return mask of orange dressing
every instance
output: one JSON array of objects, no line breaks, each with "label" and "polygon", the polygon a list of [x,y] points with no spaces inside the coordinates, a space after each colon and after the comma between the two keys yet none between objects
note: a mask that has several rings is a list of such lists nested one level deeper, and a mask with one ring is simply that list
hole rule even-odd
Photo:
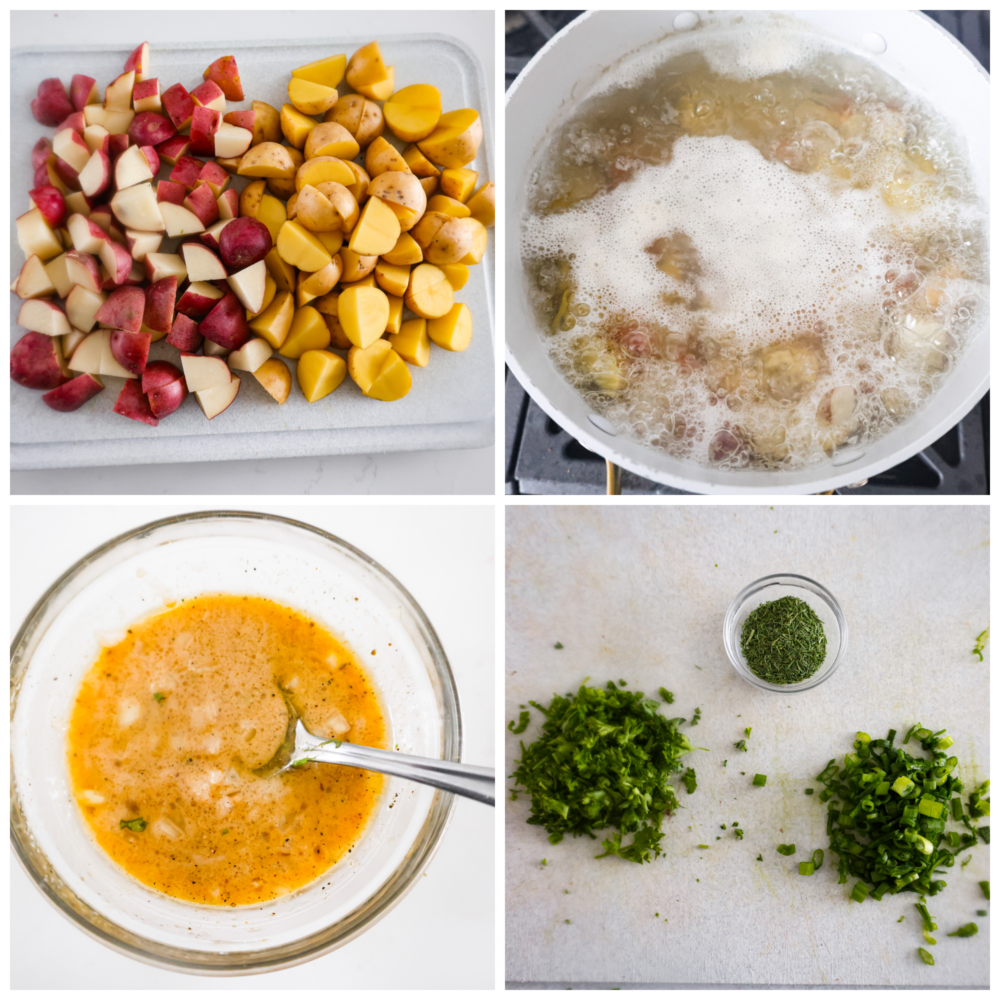
[{"label": "orange dressing", "polygon": [[288,716],[283,691],[312,733],[384,748],[387,724],[372,683],[349,649],[321,626],[293,610],[261,598],[204,594],[133,626],[118,645],[104,649],[80,686],[71,718],[68,745],[69,765],[75,797],[95,838],[112,859],[142,883],[168,895],[193,902],[234,906],[264,902],[313,882],[353,848],[374,811],[384,784],[381,775],[353,768],[311,764],[267,779],[252,773],[270,760],[284,739]]}]

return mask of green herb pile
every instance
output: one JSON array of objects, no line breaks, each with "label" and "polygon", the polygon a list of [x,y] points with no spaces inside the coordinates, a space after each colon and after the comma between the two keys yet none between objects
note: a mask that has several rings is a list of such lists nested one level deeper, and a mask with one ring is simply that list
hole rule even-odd
[{"label": "green herb pile", "polygon": [[[849,877],[858,878],[850,897],[860,903],[869,895],[879,901],[884,894],[908,891],[934,896],[947,885],[937,875],[954,865],[956,854],[981,840],[989,844],[989,825],[975,826],[972,821],[989,815],[988,780],[969,795],[966,814],[960,796],[964,786],[954,773],[958,760],[944,752],[954,743],[944,730],[933,732],[917,724],[905,735],[903,747],[913,738],[932,756],[915,758],[895,744],[896,730],[890,730],[886,739],[871,740],[867,733],[858,733],[853,752],[845,755],[842,769],[832,759],[817,779],[826,786],[817,798],[828,803],[827,829],[831,849],[838,857],[839,883],[846,883]],[[945,831],[948,815],[965,825],[967,832]]]},{"label": "green herb pile", "polygon": [[[639,692],[622,691],[612,680],[605,688],[581,686],[575,695],[555,696],[547,707],[530,701],[545,717],[540,737],[527,747],[521,742],[521,758],[511,778],[531,796],[530,824],[544,826],[553,845],[567,835],[596,837],[595,832],[611,827],[616,831],[603,842],[604,852],[596,857],[615,855],[640,864],[661,855],[662,818],[679,807],[669,776],[684,771],[683,780],[690,794],[696,786],[694,769],[685,769],[681,758],[695,749],[678,729],[685,719],[669,719],[658,713],[660,703]],[[623,836],[632,834],[632,841],[623,845]]]},{"label": "green herb pile", "polygon": [[826,657],[826,638],[821,620],[807,602],[798,598],[787,596],[760,605],[750,613],[744,621],[741,633],[741,648],[748,667],[761,679],[774,684],[794,684],[807,679],[819,669]]}]

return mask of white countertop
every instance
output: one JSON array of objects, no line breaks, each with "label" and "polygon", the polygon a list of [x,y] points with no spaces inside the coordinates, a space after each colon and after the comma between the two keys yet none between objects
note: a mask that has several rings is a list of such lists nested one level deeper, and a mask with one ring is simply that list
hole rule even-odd
[{"label": "white countertop", "polygon": [[[475,450],[434,451],[246,461],[12,472],[10,490],[13,495],[86,494],[234,495],[399,493],[404,494],[494,494],[496,481],[494,447]],[[315,30],[346,36],[438,32],[458,37],[477,54],[488,81],[496,79],[494,11],[396,11],[388,12],[310,11],[289,12],[276,30],[273,15],[252,11],[228,12],[200,10],[196,13],[199,37],[254,39],[303,38]],[[182,42],[190,38],[190,15],[167,11],[16,11],[11,13],[10,46],[17,47],[43,40],[47,46],[103,42],[136,45],[139,41]],[[496,122],[496,96],[490,89],[491,119]],[[67,67],[61,75],[71,77],[74,67]]]},{"label": "white countertop", "polygon": [[[664,856],[642,866],[611,857],[598,861],[599,841],[569,838],[553,847],[541,827],[527,825],[529,797],[506,803],[506,979],[513,985],[581,988],[637,985],[980,987],[989,985],[989,919],[974,912],[990,908],[977,883],[989,877],[989,847],[982,844],[960,854],[972,862],[945,870],[946,890],[927,901],[939,927],[935,948],[924,944],[913,892],[855,904],[847,898],[854,881],[839,886],[816,777],[830,759],[850,752],[858,729],[882,739],[891,726],[902,736],[914,722],[949,730],[966,790],[989,777],[989,647],[981,664],[970,652],[989,619],[989,510],[982,506],[698,506],[520,506],[507,508],[506,681],[505,720],[518,719],[519,706],[574,690],[589,676],[593,685],[621,679],[653,696],[662,685],[676,695],[669,714],[690,719],[697,705],[703,712],[698,727],[682,727],[699,750],[686,759],[698,774],[696,793],[677,792],[681,810],[665,821]],[[745,584],[782,571],[803,574],[827,586],[843,607],[850,633],[845,659],[831,678],[810,691],[781,695],[757,689],[739,677],[726,658],[721,631],[726,608]],[[505,776],[538,730],[541,714],[531,708],[532,724],[521,737],[506,733]],[[799,876],[797,865],[818,847],[827,851],[824,867],[812,877]],[[966,940],[945,936],[970,920],[979,923],[979,936]],[[937,964],[932,968],[919,961],[917,947],[929,947]],[[796,843],[796,857],[778,855],[778,843]],[[746,754],[733,746],[752,727]],[[755,772],[768,775],[763,789],[750,785]],[[744,841],[731,834],[734,820],[746,831]]]},{"label": "white countertop", "polygon": [[[238,989],[381,988],[490,989],[494,983],[495,811],[487,806],[460,799],[436,855],[414,889],[383,920],[345,947],[293,969],[258,976],[216,979],[158,970],[120,955],[90,939],[58,914],[29,880],[16,860],[11,860],[11,978],[13,989]],[[466,762],[489,766],[494,758],[495,513],[492,505],[391,507],[392,517],[378,507],[243,506],[239,509],[268,511],[308,522],[346,539],[386,567],[413,594],[438,632],[456,678],[462,707]],[[76,560],[106,540],[130,528],[185,511],[211,509],[204,506],[59,506],[14,507],[11,514],[11,559],[19,584],[11,590],[11,637],[46,588]]]}]

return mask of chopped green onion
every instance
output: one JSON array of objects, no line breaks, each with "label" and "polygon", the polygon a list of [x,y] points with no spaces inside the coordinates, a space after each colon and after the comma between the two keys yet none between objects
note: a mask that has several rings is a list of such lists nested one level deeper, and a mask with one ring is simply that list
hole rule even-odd
[{"label": "chopped green onion", "polygon": [[990,883],[987,879],[986,881],[980,881],[979,884],[981,888],[986,899],[989,900],[990,898]]},{"label": "chopped green onion", "polygon": [[939,801],[925,797],[920,800],[918,807],[918,812],[923,815],[936,819],[940,817],[944,810],[944,805]]},{"label": "chopped green onion", "polygon": [[130,820],[120,820],[120,829],[127,829],[133,832],[142,833],[149,824],[141,817]]},{"label": "chopped green onion", "polygon": [[777,846],[777,852],[785,856],[790,856],[795,854],[796,850],[795,844],[782,844]]},{"label": "chopped green onion", "polygon": [[755,774],[752,784],[758,787],[764,787],[766,784],[767,776],[762,774]]},{"label": "chopped green onion", "polygon": [[668,704],[672,704],[674,700],[674,696],[672,692],[669,691],[662,686],[659,690],[660,697]]},{"label": "chopped green onion", "polygon": [[978,926],[973,921],[960,927],[954,932],[950,933],[946,936],[969,937],[974,936],[978,931]]},{"label": "chopped green onion", "polygon": [[814,789],[812,788],[809,788],[805,789],[805,794],[808,795],[813,795],[814,793]]},{"label": "chopped green onion", "polygon": [[957,797],[952,799],[951,803],[952,807],[952,815],[955,820],[961,821],[964,815],[963,807],[960,798]]},{"label": "chopped green onion", "polygon": [[816,849],[813,854],[813,862],[814,870],[817,871],[822,867],[825,855],[823,849]]},{"label": "chopped green onion", "polygon": [[908,795],[911,790],[916,787],[914,782],[909,778],[904,775],[900,775],[891,786],[891,790],[895,792],[902,797]]},{"label": "chopped green onion", "polygon": [[983,917],[988,915],[988,911],[981,909],[977,909],[976,912],[977,916]]},{"label": "chopped green onion", "polygon": [[746,742],[745,738],[733,744],[736,748],[745,752],[747,751]]},{"label": "chopped green onion", "polygon": [[905,919],[905,915],[903,915],[898,918],[897,923],[902,923]]},{"label": "chopped green onion", "polygon": [[757,860],[762,862],[763,860],[762,855],[759,854],[757,857]]},{"label": "chopped green onion", "polygon": [[734,833],[737,839],[742,840],[744,832],[741,828],[734,828]]},{"label": "chopped green onion", "polygon": [[929,952],[922,948],[918,948],[918,952],[921,958],[925,964],[933,966],[935,963],[933,957]]},{"label": "chopped green onion", "polygon": [[706,844],[699,844],[698,847],[700,849],[710,849],[710,845]]},{"label": "chopped green onion", "polygon": [[815,868],[814,864],[809,861],[799,862],[798,868],[800,875],[806,875],[806,876],[814,874]]},{"label": "chopped green onion", "polygon": [[553,645],[555,649],[560,650],[564,648],[564,646],[561,642],[557,642]]},{"label": "chopped green onion", "polygon": [[869,894],[869,886],[859,880],[855,885],[850,895],[850,898],[859,903],[863,902]]}]

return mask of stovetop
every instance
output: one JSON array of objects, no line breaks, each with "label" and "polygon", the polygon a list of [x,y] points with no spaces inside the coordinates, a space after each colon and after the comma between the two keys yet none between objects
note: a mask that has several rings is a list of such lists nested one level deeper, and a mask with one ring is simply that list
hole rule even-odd
[{"label": "stovetop", "polygon": [[[606,493],[606,467],[604,459],[584,448],[541,410],[523,390],[509,370],[506,374],[506,493],[584,495]],[[840,495],[988,495],[989,491],[989,393],[966,417],[933,445],[897,466],[864,482],[833,491]],[[508,87],[538,49],[583,11],[506,11],[506,83]],[[953,35],[989,70],[989,10],[977,11],[924,11]],[[623,470],[621,494],[686,495],[684,491],[658,484]]]}]

